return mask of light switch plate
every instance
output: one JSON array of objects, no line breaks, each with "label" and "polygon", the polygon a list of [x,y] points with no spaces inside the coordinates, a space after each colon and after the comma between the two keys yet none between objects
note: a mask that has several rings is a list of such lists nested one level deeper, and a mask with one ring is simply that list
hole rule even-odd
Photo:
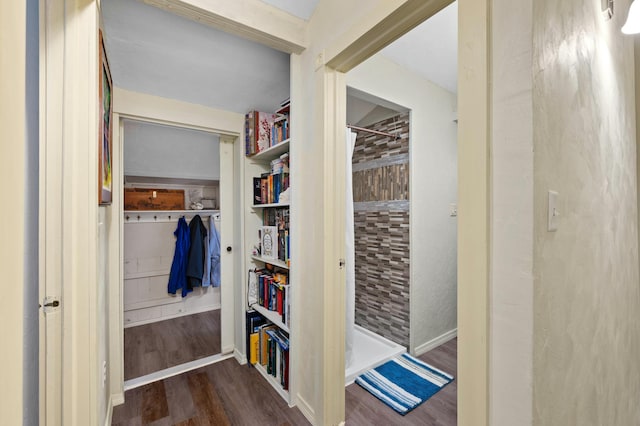
[{"label": "light switch plate", "polygon": [[553,232],[557,231],[558,227],[558,223],[560,212],[558,206],[558,195],[559,195],[556,191],[548,190],[548,231]]}]

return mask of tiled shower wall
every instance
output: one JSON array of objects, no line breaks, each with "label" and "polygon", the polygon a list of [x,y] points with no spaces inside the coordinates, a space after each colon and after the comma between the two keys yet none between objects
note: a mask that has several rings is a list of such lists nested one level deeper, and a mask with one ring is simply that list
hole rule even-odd
[{"label": "tiled shower wall", "polygon": [[409,347],[409,290],[410,276],[409,263],[410,245],[409,222],[409,114],[405,113],[372,125],[367,128],[397,135],[395,139],[370,133],[358,132],[353,158],[353,188],[354,192],[356,304],[355,322],[359,325],[404,346]]}]

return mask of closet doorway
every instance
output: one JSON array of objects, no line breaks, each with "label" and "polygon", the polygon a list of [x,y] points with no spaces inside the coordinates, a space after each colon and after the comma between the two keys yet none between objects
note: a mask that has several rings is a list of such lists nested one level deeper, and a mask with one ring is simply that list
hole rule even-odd
[{"label": "closet doorway", "polygon": [[122,251],[123,349],[124,390],[130,389],[227,358],[234,343],[229,341],[233,328],[232,322],[224,319],[233,317],[233,303],[222,303],[233,296],[233,262],[231,246],[223,244],[233,232],[233,141],[207,130],[133,118],[124,118],[120,121],[123,173]]}]

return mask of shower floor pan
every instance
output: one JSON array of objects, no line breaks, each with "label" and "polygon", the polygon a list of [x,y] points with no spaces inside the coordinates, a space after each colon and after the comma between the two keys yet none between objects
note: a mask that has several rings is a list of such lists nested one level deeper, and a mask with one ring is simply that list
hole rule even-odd
[{"label": "shower floor pan", "polygon": [[352,384],[357,376],[372,368],[374,368],[399,355],[406,352],[406,348],[368,330],[355,324],[353,352],[353,363],[346,369],[345,376],[345,384],[348,385]]}]

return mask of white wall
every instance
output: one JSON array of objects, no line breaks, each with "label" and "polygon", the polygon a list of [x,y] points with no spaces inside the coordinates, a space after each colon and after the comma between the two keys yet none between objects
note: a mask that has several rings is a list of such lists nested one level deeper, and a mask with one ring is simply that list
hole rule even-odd
[{"label": "white wall", "polygon": [[[633,38],[620,34],[630,0],[616,1],[614,19],[606,22],[601,15],[599,2],[541,0],[533,3],[533,70],[534,200],[534,272],[533,421],[534,425],[601,424],[631,425],[640,423],[640,290],[638,272],[637,201]],[[547,190],[558,190],[560,215],[558,232],[547,232]]]},{"label": "white wall", "polygon": [[496,7],[492,8],[493,34],[493,77],[492,167],[493,175],[492,192],[491,263],[492,275],[490,297],[491,310],[490,323],[490,424],[498,426],[517,425],[530,425],[532,420],[532,384],[533,366],[532,362],[533,316],[533,153],[531,61],[532,55],[531,36],[532,19],[531,0],[494,0]]},{"label": "white wall", "polygon": [[220,176],[219,153],[219,136],[211,133],[195,130],[131,120],[126,120],[124,127],[124,170],[125,176],[136,176],[190,179],[219,180]]},{"label": "white wall", "polygon": [[410,109],[410,174],[411,274],[410,326],[411,330],[411,352],[422,351],[429,342],[456,329],[457,247],[456,218],[449,215],[449,205],[457,202],[457,126],[452,119],[456,103],[455,95],[378,54],[356,67],[347,74],[347,82],[349,86]]}]

